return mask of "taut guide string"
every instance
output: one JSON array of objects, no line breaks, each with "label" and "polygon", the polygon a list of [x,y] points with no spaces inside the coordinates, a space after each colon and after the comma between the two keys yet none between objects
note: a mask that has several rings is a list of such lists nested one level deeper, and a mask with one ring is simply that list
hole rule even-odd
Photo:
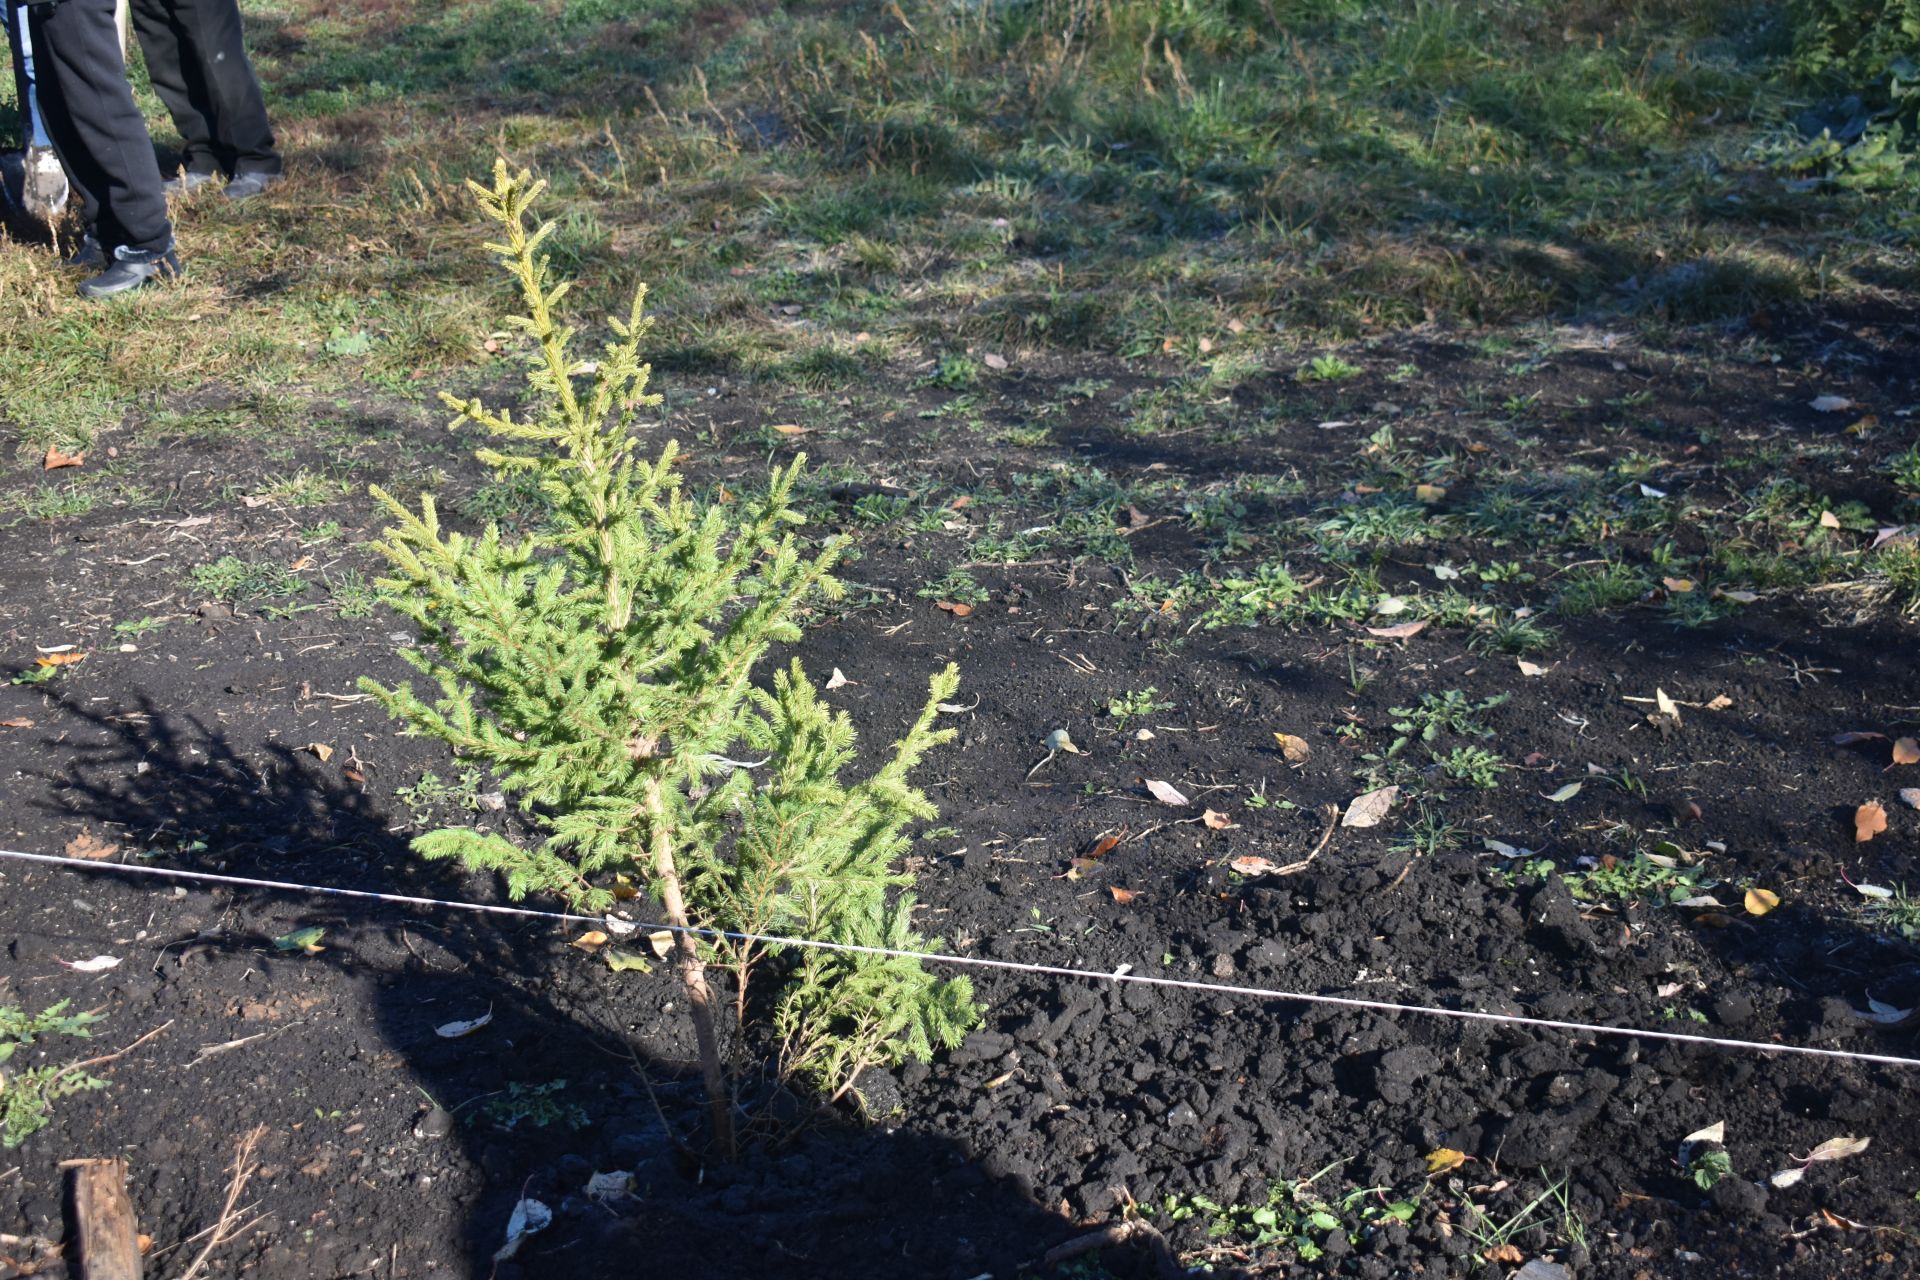
[{"label": "taut guide string", "polygon": [[591,916],[241,877],[179,869],[98,861],[0,849],[0,858],[96,871],[111,871],[312,895],[331,895],[403,905],[596,925],[623,936],[642,930],[680,932],[708,938],[912,959],[938,964],[1107,983],[1126,984],[1355,1009],[1541,1028],[1597,1035],[1646,1039],[1772,1054],[1786,1054],[1905,1067],[1920,1067],[1920,1059],[1789,1044],[1774,1044],[1669,1031],[1639,1029],[1471,1010],[1462,1010],[1127,973],[1110,973],[1065,967],[749,933],[655,924],[610,916]]}]

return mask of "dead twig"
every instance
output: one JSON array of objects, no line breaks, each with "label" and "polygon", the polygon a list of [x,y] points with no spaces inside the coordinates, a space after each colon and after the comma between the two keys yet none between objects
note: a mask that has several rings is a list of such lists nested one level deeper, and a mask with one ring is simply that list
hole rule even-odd
[{"label": "dead twig", "polygon": [[1340,817],[1340,808],[1335,805],[1326,805],[1322,810],[1328,822],[1319,841],[1307,857],[1301,860],[1278,868],[1266,874],[1277,876],[1292,875],[1304,870],[1311,865],[1330,843]]},{"label": "dead twig", "polygon": [[143,1035],[119,1051],[72,1063],[62,1068],[55,1078],[56,1081],[70,1073],[83,1071],[89,1068],[110,1063],[130,1053],[148,1041],[158,1036],[173,1025],[173,1019]]},{"label": "dead twig", "polygon": [[1052,1266],[1100,1249],[1117,1247],[1139,1240],[1144,1241],[1154,1256],[1156,1270],[1163,1280],[1174,1280],[1186,1274],[1180,1266],[1164,1237],[1154,1226],[1140,1218],[1127,1218],[1066,1242],[1048,1251],[1040,1260],[1042,1266]]},{"label": "dead twig", "polygon": [[221,1247],[232,1242],[264,1221],[267,1215],[263,1214],[241,1223],[242,1216],[253,1209],[257,1203],[241,1206],[240,1200],[250,1179],[259,1167],[254,1155],[258,1145],[267,1132],[266,1125],[259,1125],[238,1140],[232,1167],[232,1173],[224,1205],[206,1244],[177,1280],[193,1280],[201,1274],[212,1255]]}]

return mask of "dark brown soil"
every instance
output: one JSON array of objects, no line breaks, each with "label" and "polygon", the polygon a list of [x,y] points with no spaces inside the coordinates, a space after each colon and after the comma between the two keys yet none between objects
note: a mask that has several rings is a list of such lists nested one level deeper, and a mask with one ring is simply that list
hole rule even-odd
[{"label": "dark brown soil", "polygon": [[[1144,1248],[1040,1267],[1048,1249],[1173,1194],[1258,1203],[1270,1180],[1311,1176],[1329,1200],[1363,1187],[1420,1200],[1410,1224],[1320,1234],[1328,1256],[1306,1265],[1285,1249],[1217,1251],[1214,1274],[1515,1275],[1520,1259],[1554,1259],[1581,1277],[1912,1275],[1920,1265],[1915,1070],[980,973],[987,1021],[959,1050],[867,1085],[868,1124],[747,1078],[754,1139],[735,1165],[701,1158],[689,1033],[668,975],[614,975],[552,925],[2,863],[7,1002],[101,1009],[94,1053],[167,1029],[102,1072],[112,1087],[70,1099],[10,1159],[0,1231],[60,1239],[60,1159],[125,1154],[153,1274],[178,1274],[220,1212],[236,1139],[265,1125],[249,1200],[262,1223],[213,1259],[211,1276],[969,1276],[1153,1274]],[[1639,607],[1568,625],[1539,679],[1441,629],[1389,643],[1355,629],[1195,628],[1115,608],[1138,580],[1197,568],[1197,542],[1173,496],[1132,523],[1131,560],[973,568],[991,598],[960,618],[915,593],[970,557],[960,531],[863,533],[854,606],[819,619],[798,654],[877,744],[902,727],[941,662],[960,663],[968,711],[923,778],[950,828],[920,846],[925,926],[963,954],[1790,1043],[1920,1056],[1911,1031],[1869,1028],[1853,1010],[1920,1002],[1915,947],[1867,918],[1848,882],[1920,883],[1920,814],[1898,804],[1884,744],[1831,745],[1839,731],[1910,732],[1920,706],[1914,623],[1882,608],[1833,617],[1784,601],[1686,631]],[[449,496],[485,478],[438,429],[438,411],[365,408],[345,454],[263,432],[219,439],[132,432],[105,465],[139,491],[123,504],[0,530],[0,667],[29,671],[39,649],[76,644],[88,657],[45,686],[1,685],[0,744],[5,848],[55,854],[86,831],[119,846],[118,861],[488,902],[500,886],[415,860],[406,841],[425,822],[502,820],[455,804],[415,816],[396,792],[460,770],[430,743],[399,737],[354,681],[402,678],[391,615],[341,619],[316,584],[288,617],[207,601],[187,575],[224,555],[294,567],[315,584],[373,566],[358,544],[377,524],[358,485],[446,471]],[[1750,361],[1714,338],[1688,354],[1573,352],[1517,379],[1441,337],[1407,341],[1427,381],[1311,388],[1274,378],[1275,429],[1236,443],[1119,434],[1108,402],[1137,370],[1082,407],[1059,449],[980,448],[877,391],[842,407],[857,428],[811,438],[816,464],[851,463],[879,490],[995,486],[1063,464],[1202,488],[1227,474],[1300,474],[1307,491],[1272,514],[1311,511],[1338,499],[1338,463],[1382,419],[1416,448],[1512,443],[1438,407],[1481,385],[1570,405],[1648,389],[1667,406],[1641,428],[1587,432],[1573,415],[1542,431],[1549,455],[1648,453],[1664,488],[1711,483],[1743,425],[1792,441],[1839,428],[1805,407],[1815,393],[1844,391],[1911,443],[1920,343],[1902,317],[1809,317],[1798,365]],[[1444,689],[1512,699],[1485,715],[1510,770],[1496,791],[1447,793],[1460,845],[1420,856],[1395,840],[1405,823],[1341,830],[1310,869],[1285,879],[1233,874],[1233,857],[1303,858],[1400,705]],[[1577,902],[1559,879],[1503,881],[1483,837],[1534,850],[1566,869],[1620,851],[1621,832],[1713,854],[1724,925],[1656,902]],[[675,408],[697,481],[752,484],[765,462],[753,389],[724,387]],[[1463,1229],[1469,1200],[1506,1219],[1560,1178],[1587,1242],[1570,1241],[1558,1212],[1497,1262]],[[301,465],[354,477],[354,492],[322,508],[242,499]],[[1675,1163],[1682,1136],[1723,1120],[1735,1177],[1703,1193]],[[1766,1175],[1835,1135],[1871,1137],[1870,1150],[1771,1191]],[[1009,374],[992,411],[1012,422],[1080,369]],[[523,1194],[553,1206],[556,1219],[509,1263],[490,1261]],[[1803,469],[1816,490],[1887,505],[1874,477]],[[1414,548],[1382,566],[1389,586],[1475,547]],[[1150,686],[1171,708],[1117,728],[1107,701]],[[559,1114],[508,1123],[512,1088],[548,1087]],[[632,1170],[636,1197],[591,1203],[589,1175]],[[1853,806],[1883,799],[1891,830],[1856,845]],[[1126,833],[1091,873],[1068,879],[1069,863],[1102,833]],[[1027,777],[1058,726],[1086,749]],[[326,929],[318,954],[277,951],[271,940],[308,925]],[[1155,1218],[1182,1250],[1208,1247],[1199,1223]],[[1678,727],[1649,722],[1656,687],[1685,704]],[[1763,919],[1738,907],[1749,882],[1784,899]],[[1448,1147],[1472,1159],[1429,1182],[1424,1157]],[[1312,758],[1290,766],[1273,733],[1305,736]],[[441,1039],[435,1026],[493,1014],[473,1037]],[[1193,805],[1156,804],[1145,779],[1175,784]],[[420,1136],[435,1104],[456,1113],[446,1137]],[[95,975],[62,966],[101,953],[123,962]],[[61,483],[38,473],[4,481],[9,492]],[[1610,785],[1590,770],[1644,779],[1644,794]],[[825,495],[845,517],[861,486]]]}]

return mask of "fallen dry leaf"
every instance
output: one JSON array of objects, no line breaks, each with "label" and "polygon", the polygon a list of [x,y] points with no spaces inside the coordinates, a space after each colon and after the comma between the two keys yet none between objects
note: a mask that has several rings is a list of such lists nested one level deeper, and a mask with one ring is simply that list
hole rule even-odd
[{"label": "fallen dry leaf", "polygon": [[1833,745],[1847,746],[1865,742],[1884,740],[1886,735],[1882,733],[1869,731],[1849,731],[1834,735],[1830,740]]},{"label": "fallen dry leaf", "polygon": [[983,356],[983,363],[988,367],[997,371],[1004,371],[1009,367],[1009,363],[1004,356],[994,353],[988,353]]},{"label": "fallen dry leaf", "polygon": [[1520,658],[1517,662],[1519,672],[1525,677],[1542,677],[1547,674],[1548,668]]},{"label": "fallen dry leaf", "polygon": [[1169,806],[1181,807],[1189,804],[1188,798],[1173,786],[1163,781],[1151,779],[1146,779],[1144,784],[1149,793],[1158,801]]},{"label": "fallen dry leaf", "polygon": [[1746,890],[1744,901],[1745,910],[1754,917],[1763,916],[1779,906],[1780,900],[1778,895],[1768,890],[1755,888]]},{"label": "fallen dry leaf", "polygon": [[1868,801],[1858,806],[1854,814],[1855,828],[1855,839],[1857,843],[1869,842],[1875,835],[1885,832],[1888,828],[1888,821],[1886,811],[1878,801]]},{"label": "fallen dry leaf", "polygon": [[1734,704],[1730,696],[1722,694],[1716,696],[1705,704],[1705,709],[1715,711],[1723,710]]},{"label": "fallen dry leaf", "polygon": [[1820,527],[1837,530],[1841,528],[1841,523],[1837,516],[1830,510],[1823,510],[1818,521]]},{"label": "fallen dry leaf", "polygon": [[1898,793],[1901,800],[1913,809],[1920,810],[1920,788],[1902,788]]},{"label": "fallen dry leaf", "polygon": [[785,435],[801,435],[811,433],[812,428],[794,424],[778,424],[771,427],[774,432]]},{"label": "fallen dry leaf", "polygon": [[65,452],[55,445],[49,445],[43,460],[43,469],[50,470],[83,465],[87,454],[83,451],[72,453]]},{"label": "fallen dry leaf", "polygon": [[1431,1152],[1424,1158],[1428,1177],[1433,1177],[1460,1167],[1469,1159],[1463,1151],[1443,1147]]},{"label": "fallen dry leaf", "polygon": [[828,690],[836,689],[851,683],[839,667],[834,667],[828,680],[823,687]]},{"label": "fallen dry leaf", "polygon": [[47,668],[78,663],[84,661],[87,656],[85,652],[73,652],[69,651],[50,654],[35,658],[36,665]]},{"label": "fallen dry leaf", "polygon": [[606,944],[609,939],[607,934],[598,930],[591,930],[572,940],[570,945],[581,950],[592,951]]},{"label": "fallen dry leaf", "polygon": [[468,1036],[490,1024],[494,1017],[490,1011],[480,1017],[468,1020],[456,1021],[440,1025],[435,1028],[437,1036],[450,1039]]},{"label": "fallen dry leaf", "polygon": [[121,845],[98,838],[88,829],[83,826],[82,833],[65,845],[64,852],[68,857],[92,860],[106,859],[120,852]]},{"label": "fallen dry leaf", "polygon": [[304,750],[310,753],[324,763],[330,760],[335,752],[333,747],[323,743],[313,742],[305,745]]},{"label": "fallen dry leaf", "polygon": [[1526,1255],[1519,1247],[1511,1243],[1504,1243],[1485,1250],[1481,1257],[1490,1262],[1512,1262],[1516,1263],[1525,1261]]},{"label": "fallen dry leaf", "polygon": [[1414,491],[1416,499],[1421,503],[1432,504],[1440,502],[1446,497],[1447,489],[1443,486],[1432,484],[1418,484]]},{"label": "fallen dry leaf", "polygon": [[1097,859],[1105,856],[1118,846],[1123,833],[1111,833],[1101,837],[1090,846],[1082,856],[1091,859]]},{"label": "fallen dry leaf", "polygon": [[1385,817],[1399,795],[1400,787],[1395,785],[1374,790],[1356,797],[1349,805],[1341,821],[1342,826],[1357,828],[1368,828],[1378,825]]},{"label": "fallen dry leaf", "polygon": [[1909,765],[1920,764],[1920,740],[1910,737],[1903,737],[1894,742],[1892,750],[1892,764],[1897,765]]},{"label": "fallen dry leaf", "polygon": [[1263,857],[1252,855],[1246,855],[1232,859],[1228,864],[1229,868],[1239,874],[1250,876],[1267,874],[1278,869],[1278,865]]},{"label": "fallen dry leaf", "polygon": [[1209,829],[1214,830],[1233,829],[1235,825],[1228,815],[1222,812],[1206,808],[1202,816],[1203,825]]},{"label": "fallen dry leaf", "polygon": [[1116,886],[1109,886],[1108,891],[1113,901],[1119,905],[1130,905],[1134,900],[1136,895],[1133,891]]},{"label": "fallen dry leaf", "polygon": [[1428,620],[1421,619],[1382,627],[1365,627],[1366,632],[1370,635],[1380,638],[1399,639],[1411,637],[1426,629],[1429,624]]},{"label": "fallen dry leaf", "polygon": [[35,722],[27,717],[12,717],[0,721],[0,728],[28,729],[35,727]]},{"label": "fallen dry leaf", "polygon": [[675,943],[675,936],[671,930],[661,929],[651,932],[647,936],[647,940],[651,948],[659,958],[666,959],[673,950]]},{"label": "fallen dry leaf", "polygon": [[936,608],[950,613],[957,617],[965,618],[971,615],[973,611],[973,606],[962,602],[937,601]]},{"label": "fallen dry leaf", "polygon": [[1695,584],[1691,579],[1668,577],[1663,577],[1661,581],[1666,590],[1671,593],[1680,594],[1691,593],[1695,588]]},{"label": "fallen dry leaf", "polygon": [[1285,760],[1291,764],[1304,764],[1311,755],[1311,747],[1303,737],[1282,732],[1274,732],[1274,737]]}]

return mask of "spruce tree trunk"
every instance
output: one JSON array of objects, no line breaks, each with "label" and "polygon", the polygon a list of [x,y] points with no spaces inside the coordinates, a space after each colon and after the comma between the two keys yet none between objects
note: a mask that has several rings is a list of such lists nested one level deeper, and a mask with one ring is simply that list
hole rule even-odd
[{"label": "spruce tree trunk", "polygon": [[660,780],[651,777],[646,784],[646,807],[652,830],[654,869],[668,922],[675,928],[676,967],[690,1004],[717,1144],[728,1158],[735,1153],[731,1098],[720,1054],[711,993],[690,925],[665,818]]}]

